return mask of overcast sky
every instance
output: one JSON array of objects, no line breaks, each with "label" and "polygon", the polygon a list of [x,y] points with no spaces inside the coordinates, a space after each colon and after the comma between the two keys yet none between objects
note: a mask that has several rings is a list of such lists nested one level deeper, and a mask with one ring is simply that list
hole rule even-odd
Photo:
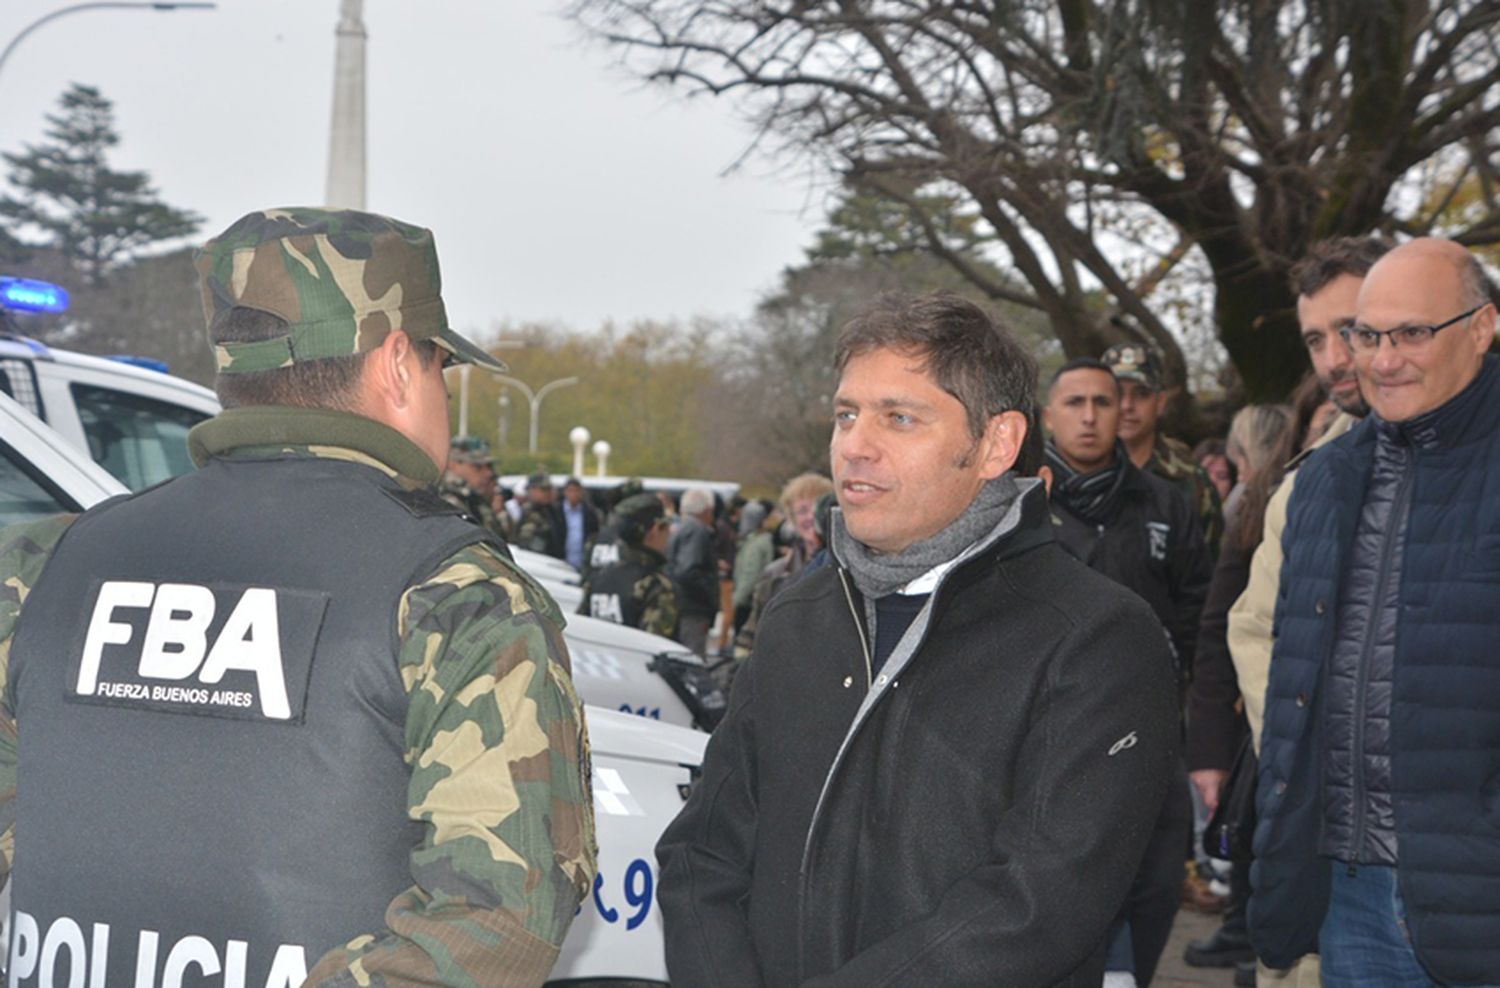
[{"label": "overcast sky", "polygon": [[[763,160],[724,176],[749,139],[726,101],[694,100],[630,81],[606,51],[559,17],[561,0],[364,0],[367,41],[368,208],[434,228],[444,274],[444,296],[454,325],[484,335],[495,320],[560,322],[590,330],[605,320],[745,315],[787,264],[798,263],[821,218],[820,201],[799,176],[775,174]],[[165,201],[203,214],[205,238],[254,207],[321,203],[326,177],[338,0],[220,0],[216,11],[90,10],[58,18],[23,40],[0,71],[0,150],[13,151],[39,139],[60,93],[73,81],[97,86],[114,103],[122,142],[113,160],[117,167],[148,170]],[[0,47],[35,20],[71,0],[6,0]]]}]

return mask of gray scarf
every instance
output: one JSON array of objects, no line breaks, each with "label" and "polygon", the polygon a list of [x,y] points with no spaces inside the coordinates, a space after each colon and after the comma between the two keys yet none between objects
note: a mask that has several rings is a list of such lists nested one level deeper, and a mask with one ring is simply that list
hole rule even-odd
[{"label": "gray scarf", "polygon": [[933,536],[914,543],[898,553],[882,554],[874,552],[854,538],[847,530],[841,510],[833,511],[831,521],[833,554],[849,571],[860,592],[868,602],[894,592],[943,563],[956,558],[972,545],[993,532],[1020,496],[1020,489],[1012,474],[1008,472],[984,485],[972,503],[947,527]]}]

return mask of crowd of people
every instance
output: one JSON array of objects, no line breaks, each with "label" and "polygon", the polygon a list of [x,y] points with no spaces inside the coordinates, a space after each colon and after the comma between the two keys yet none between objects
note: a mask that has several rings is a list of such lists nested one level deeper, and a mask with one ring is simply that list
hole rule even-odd
[{"label": "crowd of people", "polygon": [[731,696],[682,808],[656,846],[667,965],[674,985],[1144,986],[1151,982],[1181,903],[1223,910],[1222,927],[1188,947],[1189,964],[1237,967],[1237,982],[1348,987],[1500,984],[1500,381],[1494,289],[1474,255],[1452,241],[1345,238],[1317,243],[1291,273],[1312,374],[1284,404],[1250,404],[1194,451],[1163,434],[1173,388],[1151,348],[1134,341],[1064,363],[1039,387],[1035,362],[986,312],[950,292],[878,298],[839,331],[828,472],[791,477],[775,502],[623,487],[603,513],[578,481],[534,473],[520,493],[501,489],[485,442],[449,434],[443,368],[450,360],[504,368],[446,325],[431,232],[381,216],[323,209],[252,212],[202,249],[198,262],[224,412],[191,433],[198,472],[74,516],[14,527],[0,537],[0,862],[12,874],[11,985],[50,984],[64,947],[77,985],[91,927],[90,984],[154,977],[163,940],[168,983],[191,965],[239,984],[542,984],[597,873],[586,729],[554,600],[514,562],[519,549],[563,559],[582,574],[581,612],[664,635],[718,664]]},{"label": "crowd of people", "polygon": [[[1429,702],[1436,718],[1451,688],[1399,677],[1400,657],[1493,688],[1495,673],[1471,671],[1493,658],[1494,639],[1409,658],[1402,643],[1441,633],[1410,630],[1435,603],[1424,587],[1447,585],[1459,601],[1481,600],[1486,587],[1467,588],[1466,575],[1489,563],[1456,556],[1449,572],[1416,555],[1425,583],[1404,577],[1403,550],[1440,554],[1451,540],[1444,528],[1423,529],[1410,550],[1410,523],[1453,514],[1424,506],[1462,495],[1481,502],[1489,493],[1480,457],[1466,482],[1458,463],[1430,468],[1441,489],[1422,488],[1415,467],[1488,432],[1478,416],[1489,384],[1494,292],[1478,262],[1456,245],[1421,240],[1397,250],[1381,238],[1341,238],[1318,243],[1292,273],[1301,332],[1313,368],[1283,404],[1247,404],[1232,417],[1226,435],[1189,447],[1162,433],[1172,394],[1151,348],[1132,342],[1062,364],[1044,385],[1031,442],[1012,469],[1043,479],[1052,540],[1076,560],[1143,599],[1163,631],[1178,692],[1173,724],[1184,744],[1129,888],[1112,922],[1104,964],[1106,985],[1150,984],[1181,905],[1224,915],[1220,929],[1186,947],[1188,965],[1235,968],[1236,984],[1255,984],[1257,946],[1279,969],[1259,968],[1262,982],[1317,980],[1319,942],[1331,954],[1322,974],[1327,984],[1377,984],[1357,913],[1380,895],[1397,894],[1397,911],[1364,917],[1384,931],[1373,941],[1418,983],[1446,983],[1425,964],[1482,974],[1462,918],[1471,907],[1442,902],[1437,888],[1483,901],[1494,864],[1483,864],[1469,880],[1444,879],[1442,866],[1415,859],[1405,891],[1397,834],[1428,811],[1400,811],[1398,799],[1457,798],[1441,784],[1397,773],[1399,742],[1414,744],[1416,765],[1442,736],[1469,757],[1495,758],[1490,720],[1440,732],[1416,712]],[[723,657],[729,679],[759,651],[756,638],[770,602],[829,564],[829,533],[845,513],[828,477],[809,473],[789,480],[776,502],[715,502],[705,489],[684,494],[677,527],[652,560],[653,594],[674,594],[695,621],[678,626],[677,639],[701,655]],[[1355,474],[1343,474],[1338,504],[1295,510],[1294,479],[1310,456],[1368,419],[1375,432]],[[1325,630],[1299,632],[1297,657],[1272,666],[1277,593],[1292,518],[1315,536],[1286,575],[1316,582],[1297,600]],[[1273,778],[1261,832],[1267,888],[1252,911],[1251,826],[1257,749],[1267,703],[1291,703],[1264,770]],[[1438,859],[1463,847],[1418,830],[1409,840]],[[1407,901],[1416,903],[1430,940],[1410,936]],[[895,643],[878,613],[869,615],[876,649]],[[634,623],[617,604],[586,604],[594,614]],[[1236,777],[1235,820],[1219,805],[1230,777]],[[1469,799],[1482,799],[1494,781],[1477,769]],[[628,580],[611,584],[610,602],[645,571],[631,561]],[[1294,782],[1297,811],[1280,811],[1282,788]],[[717,644],[706,640],[717,600],[722,598]],[[1271,918],[1253,939],[1249,916],[1256,910]],[[1299,842],[1289,864],[1284,828],[1296,828]],[[1415,736],[1397,738],[1395,728],[1403,711]],[[920,608],[913,603],[894,622],[903,629]],[[1494,539],[1469,527],[1479,553]],[[1280,909],[1303,915],[1294,935]],[[606,568],[591,583],[616,580]],[[834,548],[835,569],[850,568]]]}]

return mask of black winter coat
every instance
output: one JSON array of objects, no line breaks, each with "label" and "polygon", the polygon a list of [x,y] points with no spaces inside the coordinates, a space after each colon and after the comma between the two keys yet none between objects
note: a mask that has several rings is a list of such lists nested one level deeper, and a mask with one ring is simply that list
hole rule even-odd
[{"label": "black winter coat", "polygon": [[681,611],[685,615],[712,615],[717,611],[719,602],[719,582],[713,532],[697,517],[688,516],[683,518],[672,535],[667,548],[668,572],[675,586]]},{"label": "black winter coat", "polygon": [[1105,934],[1131,884],[1176,763],[1176,721],[1169,654],[1157,621],[1135,596],[1077,563],[1052,541],[1040,485],[1023,494],[1019,524],[1000,528],[949,573],[872,684],[863,602],[842,566],[826,566],[782,591],[767,609],[753,652],[736,683],[727,716],[710,741],[700,781],[657,847],[668,969],[674,986],[1005,986],[1099,985]]},{"label": "black winter coat", "polygon": [[1115,515],[1099,526],[1074,516],[1060,502],[1053,501],[1056,539],[1070,552],[1087,565],[1140,595],[1150,606],[1169,635],[1183,680],[1191,674],[1201,614],[1214,565],[1212,555],[1204,542],[1202,520],[1179,487],[1126,461]]}]

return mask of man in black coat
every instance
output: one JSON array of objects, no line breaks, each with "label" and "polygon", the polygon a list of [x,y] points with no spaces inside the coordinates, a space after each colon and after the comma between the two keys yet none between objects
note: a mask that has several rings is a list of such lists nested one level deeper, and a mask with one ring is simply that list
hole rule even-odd
[{"label": "man in black coat", "polygon": [[[1066,364],[1053,376],[1043,417],[1053,438],[1046,447],[1046,461],[1053,473],[1052,500],[1056,538],[1083,563],[1142,597],[1151,607],[1170,639],[1181,683],[1186,682],[1212,566],[1197,513],[1180,487],[1135,466],[1118,437],[1120,382],[1104,362],[1082,357]],[[1177,771],[1122,919],[1128,924],[1129,956],[1116,952],[1110,969],[1133,971],[1138,984],[1149,984],[1170,933],[1181,898],[1184,860],[1192,826],[1192,807],[1184,769]],[[1180,718],[1173,714],[1170,723],[1175,730]]]},{"label": "man in black coat", "polygon": [[886,298],[845,326],[838,341],[832,468],[839,505],[830,518],[831,563],[784,590],[771,602],[687,804],[657,845],[668,968],[674,985],[1003,986],[1099,985],[1107,930],[1128,890],[1177,761],[1171,663],[1165,639],[1146,605],[1068,556],[1053,540],[1041,484],[1010,472],[1034,417],[1035,366],[1015,342],[976,307],[948,293]]},{"label": "man in black coat", "polygon": [[1120,383],[1104,362],[1080,357],[1059,368],[1050,384],[1044,421],[1052,435],[1045,458],[1054,475],[1052,498],[1058,540],[1085,564],[1136,592],[1149,603],[1168,633],[1184,681],[1190,675],[1201,613],[1213,564],[1194,507],[1180,487],[1135,466],[1118,439]]}]

